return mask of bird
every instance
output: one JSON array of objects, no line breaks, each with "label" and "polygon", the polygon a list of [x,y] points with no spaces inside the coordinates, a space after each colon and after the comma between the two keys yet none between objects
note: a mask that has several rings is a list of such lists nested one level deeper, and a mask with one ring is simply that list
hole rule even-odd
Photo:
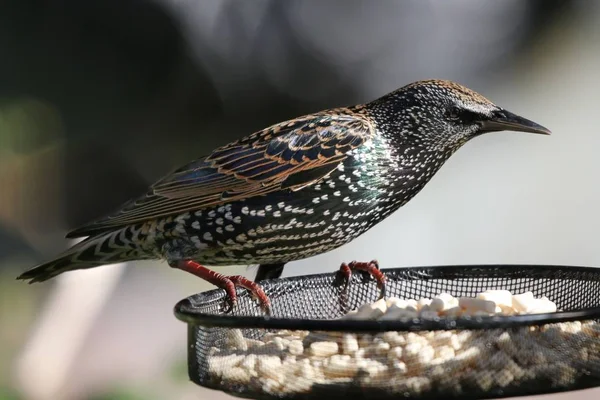
[{"label": "bird", "polygon": [[[131,200],[112,213],[67,233],[67,238],[85,238],[51,261],[32,268],[17,277],[30,283],[45,281],[64,272],[135,260],[163,260],[170,266],[193,274],[225,290],[226,308],[229,312],[237,302],[237,287],[247,289],[268,314],[271,310],[270,300],[257,281],[280,277],[285,264],[327,252],[349,243],[385,219],[413,198],[430,180],[447,160],[468,141],[485,133],[509,130],[547,135],[551,133],[547,128],[506,110],[474,91],[454,81],[431,79],[414,82],[364,104],[328,109],[278,123],[215,149],[209,153],[178,168],[152,185],[143,196]],[[385,278],[374,261],[342,263],[339,271],[348,283],[353,272],[371,275],[384,292]],[[259,269],[254,282],[240,275],[226,276],[204,266],[258,265]]]}]

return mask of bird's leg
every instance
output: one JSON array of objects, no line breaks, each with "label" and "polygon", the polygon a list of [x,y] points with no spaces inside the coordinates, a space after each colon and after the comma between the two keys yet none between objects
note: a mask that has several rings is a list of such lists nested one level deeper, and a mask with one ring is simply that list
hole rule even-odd
[{"label": "bird's leg", "polygon": [[284,269],[285,263],[280,263],[278,264],[263,264],[259,265],[255,278],[255,282],[261,281],[267,279],[276,279],[280,277]]},{"label": "bird's leg", "polygon": [[242,287],[248,290],[258,302],[267,315],[270,315],[271,309],[270,300],[259,285],[240,275],[230,276],[226,276],[220,273],[211,270],[191,260],[180,260],[169,264],[173,267],[190,273],[198,277],[211,283],[216,286],[225,290],[226,292],[228,307],[225,312],[227,313],[232,310],[237,300],[236,286]]},{"label": "bird's leg", "polygon": [[386,278],[384,274],[380,271],[378,262],[375,260],[368,262],[361,262],[353,261],[349,263],[343,263],[340,267],[339,271],[345,280],[344,293],[347,294],[349,284],[350,284],[353,271],[358,271],[366,273],[371,276],[376,280],[378,288],[380,289],[380,298],[385,298],[385,282]]}]

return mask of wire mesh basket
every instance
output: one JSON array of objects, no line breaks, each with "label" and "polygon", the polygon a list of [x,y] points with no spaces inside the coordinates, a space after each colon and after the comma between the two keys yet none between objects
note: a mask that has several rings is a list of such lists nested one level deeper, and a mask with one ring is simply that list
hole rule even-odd
[{"label": "wire mesh basket", "polygon": [[179,302],[175,307],[176,316],[188,324],[188,366],[190,379],[199,385],[242,397],[258,399],[295,399],[332,398],[358,399],[427,398],[496,398],[583,389],[600,385],[600,269],[579,267],[506,265],[418,267],[385,270],[387,296],[410,299],[430,298],[442,293],[470,297],[488,289],[502,289],[517,293],[531,291],[537,297],[545,296],[557,305],[558,311],[553,313],[504,316],[466,316],[388,320],[361,320],[341,319],[348,311],[378,299],[379,291],[374,281],[355,274],[347,293],[335,273],[296,277],[261,282],[272,303],[273,311],[271,317],[265,317],[255,302],[244,291],[240,291],[237,305],[231,313],[223,315],[224,292],[220,289],[192,296]]}]

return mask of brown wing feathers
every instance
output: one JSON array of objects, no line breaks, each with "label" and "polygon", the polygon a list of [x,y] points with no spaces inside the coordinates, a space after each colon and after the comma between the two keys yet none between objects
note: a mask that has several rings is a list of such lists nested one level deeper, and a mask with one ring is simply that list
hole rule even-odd
[{"label": "brown wing feathers", "polygon": [[346,158],[349,151],[362,145],[373,133],[370,124],[359,115],[348,115],[314,114],[274,126],[217,149],[208,157],[188,164],[156,183],[146,195],[134,202],[129,202],[116,213],[69,233],[68,237],[86,236],[117,228],[129,224],[221,204],[228,201],[263,195],[282,189],[299,190],[324,177]]}]

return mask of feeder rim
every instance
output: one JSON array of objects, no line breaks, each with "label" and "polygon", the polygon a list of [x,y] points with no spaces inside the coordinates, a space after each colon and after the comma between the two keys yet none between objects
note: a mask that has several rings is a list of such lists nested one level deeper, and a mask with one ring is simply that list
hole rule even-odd
[{"label": "feeder rim", "polygon": [[[260,316],[244,316],[224,315],[199,312],[197,304],[207,304],[218,301],[222,301],[224,293],[223,289],[215,289],[187,297],[176,304],[174,308],[175,317],[191,326],[251,329],[334,331],[350,333],[374,333],[390,331],[409,331],[502,329],[586,320],[600,320],[600,306],[571,311],[563,311],[551,313],[505,316],[476,316],[442,317],[431,319],[414,318],[393,321],[361,320],[302,319]],[[596,267],[555,265],[519,264],[474,264],[468,265],[416,266],[400,268],[381,269],[385,274],[396,273],[417,273],[411,280],[440,279],[453,279],[444,275],[456,274],[466,277],[489,270],[510,273],[506,276],[527,277],[527,272],[532,270],[553,272],[562,271],[566,273],[592,273],[598,275],[585,280],[600,280],[600,269]],[[283,284],[303,281],[307,279],[330,278],[335,277],[336,272],[332,272],[261,281],[261,286],[265,289]]]}]

